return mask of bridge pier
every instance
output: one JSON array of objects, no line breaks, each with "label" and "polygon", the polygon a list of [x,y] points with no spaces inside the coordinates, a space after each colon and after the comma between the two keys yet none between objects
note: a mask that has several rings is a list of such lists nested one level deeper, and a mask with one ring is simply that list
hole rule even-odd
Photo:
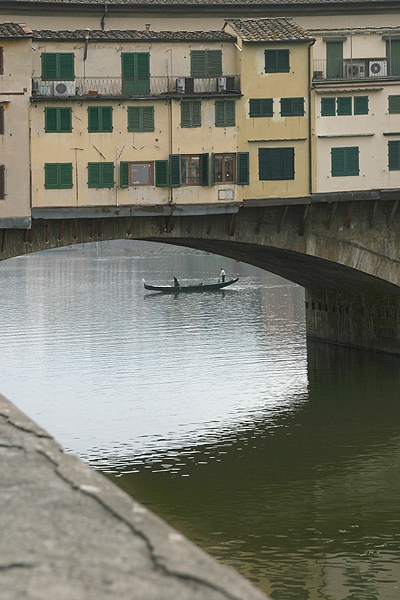
[{"label": "bridge pier", "polygon": [[400,298],[395,295],[389,295],[369,294],[365,292],[355,292],[331,290],[309,289],[306,292],[306,324],[307,336],[311,339],[370,350],[388,353],[400,356],[400,327],[397,317],[400,313]]}]

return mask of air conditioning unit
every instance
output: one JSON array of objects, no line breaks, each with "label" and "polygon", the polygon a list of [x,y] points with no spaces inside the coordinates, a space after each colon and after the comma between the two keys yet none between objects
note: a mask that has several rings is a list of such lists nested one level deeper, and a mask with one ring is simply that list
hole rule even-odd
[{"label": "air conditioning unit", "polygon": [[57,96],[75,96],[75,81],[54,81],[54,95]]},{"label": "air conditioning unit", "polygon": [[359,61],[353,60],[351,61],[346,63],[345,67],[346,71],[346,77],[351,78],[356,78],[365,77],[366,75],[365,62],[363,61]]},{"label": "air conditioning unit", "polygon": [[217,91],[220,92],[235,91],[235,77],[233,76],[228,76],[224,77],[218,77],[217,80]]},{"label": "air conditioning unit", "polygon": [[369,76],[372,77],[379,77],[386,76],[387,74],[387,60],[385,59],[382,59],[378,60],[371,60],[369,63]]}]

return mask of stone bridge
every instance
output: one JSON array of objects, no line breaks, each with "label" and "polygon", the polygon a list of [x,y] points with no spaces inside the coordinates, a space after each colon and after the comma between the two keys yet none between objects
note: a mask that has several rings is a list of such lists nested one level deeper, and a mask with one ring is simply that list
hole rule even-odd
[{"label": "stone bridge", "polygon": [[338,198],[326,202],[311,198],[287,200],[248,201],[243,204],[228,204],[192,206],[122,207],[59,209],[33,209],[30,229],[0,229],[0,260],[47,249],[102,240],[129,239],[161,242],[195,248],[242,261],[279,275],[306,288],[306,311],[307,333],[309,337],[330,342],[400,355],[400,243],[399,201],[396,197],[376,198],[372,194],[367,198]]}]

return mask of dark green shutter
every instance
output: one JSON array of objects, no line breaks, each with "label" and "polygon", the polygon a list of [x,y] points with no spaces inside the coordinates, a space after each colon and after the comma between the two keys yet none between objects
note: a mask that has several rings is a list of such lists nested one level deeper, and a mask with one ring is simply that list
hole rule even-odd
[{"label": "dark green shutter", "polygon": [[293,98],[292,101],[292,115],[295,116],[304,116],[304,98],[300,97],[298,98]]},{"label": "dark green shutter", "polygon": [[349,176],[359,176],[359,147],[347,147],[345,152],[346,164],[346,174]]},{"label": "dark green shutter", "polygon": [[331,148],[331,173],[333,177],[344,176],[345,174],[345,155],[344,148]]},{"label": "dark green shutter", "polygon": [[336,78],[343,78],[343,41],[337,42],[326,42],[326,59],[327,79]]},{"label": "dark green shutter", "polygon": [[180,154],[170,154],[170,187],[180,187],[181,183],[180,160]]},{"label": "dark green shutter", "polygon": [[280,99],[281,111],[281,116],[291,116],[292,112],[292,102],[290,98],[282,98]]},{"label": "dark green shutter", "polygon": [[276,72],[277,68],[277,59],[276,52],[278,51],[272,50],[265,50],[265,72],[269,73],[274,72]]},{"label": "dark green shutter", "polygon": [[57,132],[57,108],[45,108],[45,130],[47,133],[52,132]]},{"label": "dark green shutter", "polygon": [[277,53],[277,71],[280,72],[289,72],[289,50],[278,50]]},{"label": "dark green shutter", "polygon": [[272,149],[266,148],[259,148],[259,180],[267,180],[271,179],[270,174],[270,150]]},{"label": "dark green shutter", "polygon": [[224,101],[216,101],[215,104],[215,126],[219,127],[223,127],[225,123],[225,118]]},{"label": "dark green shutter", "polygon": [[249,152],[239,152],[237,155],[237,184],[244,185],[249,185]]},{"label": "dark green shutter", "polygon": [[400,76],[400,40],[388,40],[386,43],[386,54],[388,62],[388,75],[395,76]]},{"label": "dark green shutter", "polygon": [[262,99],[250,99],[249,104],[250,113],[250,117],[254,118],[261,117],[273,117],[273,98],[264,98]]},{"label": "dark green shutter", "polygon": [[97,107],[88,107],[88,131],[91,132],[98,132],[100,129],[100,115],[99,110],[101,110]]},{"label": "dark green shutter", "polygon": [[75,76],[74,69],[74,53],[58,53],[59,69],[58,78],[61,80],[74,80]]},{"label": "dark green shutter", "polygon": [[226,115],[225,126],[229,127],[230,126],[235,126],[235,112],[236,104],[234,100],[227,100],[229,101],[225,101],[226,113]]},{"label": "dark green shutter", "polygon": [[142,131],[145,132],[150,132],[154,131],[154,108],[153,106],[149,106],[147,107],[141,107],[142,109]]},{"label": "dark green shutter", "polygon": [[249,104],[249,111],[250,117],[254,118],[263,116],[262,115],[261,110],[261,99],[250,99]]},{"label": "dark green shutter", "polygon": [[289,50],[265,50],[265,72],[269,73],[284,72],[289,72],[290,68],[289,59]]},{"label": "dark green shutter", "polygon": [[209,179],[209,154],[207,153],[202,153],[201,156],[201,185],[203,186],[207,186],[210,184]]},{"label": "dark green shutter", "polygon": [[114,163],[110,162],[106,162],[108,163],[101,163],[101,172],[102,176],[101,179],[101,183],[103,188],[113,188],[114,186]]},{"label": "dark green shutter", "polygon": [[91,188],[97,188],[101,187],[100,184],[101,180],[100,169],[100,163],[88,163],[88,187]]},{"label": "dark green shutter", "polygon": [[289,180],[294,180],[294,148],[281,148],[282,174],[282,179]]},{"label": "dark green shutter", "polygon": [[187,128],[191,127],[191,113],[190,106],[191,108],[191,103],[186,101],[187,102],[181,102],[181,127],[183,128]]},{"label": "dark green shutter", "polygon": [[321,98],[321,115],[324,116],[335,116],[336,112],[336,98],[334,97],[325,97]]},{"label": "dark green shutter", "polygon": [[41,57],[42,61],[42,80],[74,80],[75,76],[74,69],[74,53],[42,53]]},{"label": "dark green shutter", "polygon": [[121,188],[125,188],[129,187],[129,163],[124,161],[123,160],[120,164],[120,186]]},{"label": "dark green shutter", "polygon": [[45,165],[45,188],[48,189],[56,189],[58,186],[58,165],[56,164],[52,164],[48,163],[46,164]]},{"label": "dark green shutter", "polygon": [[388,164],[389,170],[400,170],[400,141],[388,141]]},{"label": "dark green shutter", "polygon": [[54,53],[42,53],[41,57],[42,61],[42,80],[46,81],[47,80],[52,80],[56,79],[57,75],[57,55]]},{"label": "dark green shutter", "polygon": [[112,132],[112,107],[102,107],[100,108],[101,118],[101,131],[104,132]]},{"label": "dark green shutter", "polygon": [[59,166],[59,187],[65,189],[69,189],[73,187],[72,180],[72,163],[61,163]]},{"label": "dark green shutter", "polygon": [[193,101],[192,104],[192,127],[201,127],[201,101]]},{"label": "dark green shutter", "polygon": [[222,52],[219,50],[207,50],[206,53],[207,69],[206,76],[211,77],[218,77],[222,75]]},{"label": "dark green shutter", "polygon": [[190,55],[191,65],[191,76],[196,77],[206,77],[206,54],[205,50],[200,50],[198,51],[191,51]]},{"label": "dark green shutter", "polygon": [[389,113],[392,114],[400,114],[400,95],[389,95]]},{"label": "dark green shutter", "polygon": [[155,160],[155,187],[168,187],[168,160]]},{"label": "dark green shutter", "polygon": [[60,108],[59,111],[59,131],[62,132],[71,132],[72,130],[72,109],[70,108]]},{"label": "dark green shutter", "polygon": [[354,115],[363,115],[368,114],[368,105],[369,103],[368,96],[358,96],[354,97]]},{"label": "dark green shutter", "polygon": [[344,148],[331,148],[331,172],[333,177],[344,176],[355,176],[359,175],[359,147],[348,147]]},{"label": "dark green shutter", "polygon": [[137,95],[145,95],[150,93],[150,53],[134,52],[132,53],[121,53],[123,86],[123,94],[128,96]]},{"label": "dark green shutter", "polygon": [[352,115],[352,97],[338,97],[337,100],[337,114],[343,116],[347,116]]},{"label": "dark green shutter", "polygon": [[128,107],[128,131],[132,132],[136,132],[140,131],[140,107]]}]

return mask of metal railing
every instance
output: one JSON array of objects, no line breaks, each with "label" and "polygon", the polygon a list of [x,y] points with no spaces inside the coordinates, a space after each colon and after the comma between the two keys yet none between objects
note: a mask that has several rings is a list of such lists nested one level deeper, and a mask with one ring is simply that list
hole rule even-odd
[{"label": "metal railing", "polygon": [[209,77],[203,78],[159,76],[155,77],[77,77],[72,81],[45,81],[40,78],[32,78],[32,97],[50,97],[54,98],[61,97],[113,97],[122,98],[150,96],[148,97],[176,95],[200,95],[234,93],[240,93],[240,84],[238,76]]},{"label": "metal railing", "polygon": [[313,80],[348,79],[380,78],[383,77],[400,77],[400,59],[381,58],[352,58],[336,60],[337,59],[317,59],[313,61]]}]

